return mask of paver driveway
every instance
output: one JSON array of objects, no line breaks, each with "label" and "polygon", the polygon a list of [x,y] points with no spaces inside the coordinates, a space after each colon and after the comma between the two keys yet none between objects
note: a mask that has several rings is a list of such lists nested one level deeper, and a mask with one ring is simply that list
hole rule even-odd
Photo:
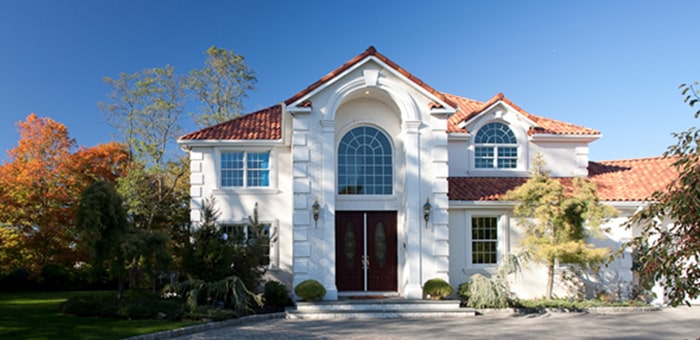
[{"label": "paver driveway", "polygon": [[516,316],[494,315],[455,319],[393,319],[333,320],[313,321],[277,319],[247,323],[208,331],[177,338],[193,340],[206,339],[419,339],[423,340],[434,339],[700,339],[700,306],[691,307],[669,308],[655,312],[598,314],[578,313],[567,313],[535,314]]}]

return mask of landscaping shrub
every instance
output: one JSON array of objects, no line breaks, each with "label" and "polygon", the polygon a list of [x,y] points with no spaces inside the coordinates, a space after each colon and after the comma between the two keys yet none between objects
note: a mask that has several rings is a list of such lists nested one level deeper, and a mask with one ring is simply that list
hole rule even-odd
[{"label": "landscaping shrub", "polygon": [[524,308],[539,309],[548,308],[572,310],[580,310],[595,307],[612,307],[649,306],[646,303],[637,301],[624,301],[610,302],[597,299],[579,300],[557,299],[537,299],[533,300],[520,300],[517,305]]},{"label": "landscaping shrub", "polygon": [[489,279],[479,274],[475,274],[470,277],[471,281],[469,284],[470,289],[469,298],[467,302],[467,306],[473,308],[504,308],[512,305],[511,295],[506,283],[498,277]]},{"label": "landscaping shrub", "polygon": [[321,299],[326,295],[326,291],[323,285],[319,282],[313,279],[309,279],[302,282],[297,285],[294,290],[295,295],[299,297],[304,301],[317,301]]},{"label": "landscaping shrub", "polygon": [[183,315],[185,311],[184,300],[177,298],[173,298],[165,299],[154,293],[136,292],[129,292],[119,304],[119,308],[117,312],[118,317],[129,319],[156,319],[179,320]]},{"label": "landscaping shrub", "polygon": [[183,297],[190,312],[195,311],[202,306],[224,307],[231,308],[241,315],[248,314],[251,310],[250,306],[262,306],[262,298],[261,294],[255,294],[246,288],[241,279],[235,276],[230,276],[221,280],[213,282],[208,282],[201,280],[188,280],[166,286],[164,293]]},{"label": "landscaping shrub", "polygon": [[66,290],[71,288],[72,275],[69,269],[62,265],[53,263],[48,264],[44,265],[41,271],[40,278],[41,285],[44,290],[55,291]]},{"label": "landscaping shrub", "polygon": [[442,279],[438,278],[434,278],[429,280],[424,283],[423,290],[423,296],[427,297],[431,299],[443,299],[452,294],[453,292],[453,287],[449,283]]},{"label": "landscaping shrub", "polygon": [[139,293],[128,293],[123,299],[118,300],[115,293],[110,292],[108,293],[97,293],[92,295],[71,297],[61,305],[62,312],[66,314],[84,317],[106,317],[130,319],[159,319],[178,320],[184,315],[184,302],[180,299],[164,299],[155,294]]},{"label": "landscaping shrub", "polygon": [[265,304],[269,306],[278,307],[282,307],[286,306],[289,298],[289,292],[286,286],[280,282],[274,281],[269,281],[265,283],[264,290],[264,294]]},{"label": "landscaping shrub", "polygon": [[459,285],[458,289],[458,293],[457,293],[459,297],[461,302],[460,305],[462,306],[466,306],[469,300],[469,298],[471,294],[471,290],[470,283],[468,282],[464,282]]},{"label": "landscaping shrub", "polygon": [[61,309],[64,314],[73,315],[83,317],[116,317],[119,305],[115,295],[111,293],[98,293],[90,295],[70,297],[67,301],[61,304]]}]

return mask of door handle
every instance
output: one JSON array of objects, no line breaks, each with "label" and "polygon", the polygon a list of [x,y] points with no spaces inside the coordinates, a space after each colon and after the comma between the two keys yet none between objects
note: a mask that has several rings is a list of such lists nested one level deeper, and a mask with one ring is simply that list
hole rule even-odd
[{"label": "door handle", "polygon": [[369,265],[370,265],[369,261],[369,257],[367,255],[363,255],[362,257],[362,261],[363,269],[369,269]]}]

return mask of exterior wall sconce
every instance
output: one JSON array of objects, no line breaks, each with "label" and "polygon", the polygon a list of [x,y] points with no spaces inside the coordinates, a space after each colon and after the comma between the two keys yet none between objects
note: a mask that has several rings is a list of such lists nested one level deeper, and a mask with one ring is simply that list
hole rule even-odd
[{"label": "exterior wall sconce", "polygon": [[318,221],[320,214],[320,204],[318,203],[318,199],[316,198],[314,203],[312,206],[313,220],[314,218],[315,224],[316,229],[317,227]]},{"label": "exterior wall sconce", "polygon": [[424,219],[426,223],[426,227],[427,229],[429,219],[430,217],[432,207],[429,201],[429,198],[428,198],[423,206]]}]

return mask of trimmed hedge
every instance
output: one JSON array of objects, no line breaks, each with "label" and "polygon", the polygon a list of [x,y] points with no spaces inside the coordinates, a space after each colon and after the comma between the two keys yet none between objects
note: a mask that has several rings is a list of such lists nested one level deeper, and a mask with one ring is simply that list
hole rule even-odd
[{"label": "trimmed hedge", "polygon": [[326,295],[326,291],[323,285],[319,282],[313,279],[309,279],[302,282],[297,285],[294,290],[294,293],[304,301],[312,302],[317,301],[321,299]]},{"label": "trimmed hedge", "polygon": [[435,278],[429,280],[424,283],[423,290],[423,295],[431,299],[443,299],[452,294],[454,290],[452,286],[444,280],[439,278]]}]

